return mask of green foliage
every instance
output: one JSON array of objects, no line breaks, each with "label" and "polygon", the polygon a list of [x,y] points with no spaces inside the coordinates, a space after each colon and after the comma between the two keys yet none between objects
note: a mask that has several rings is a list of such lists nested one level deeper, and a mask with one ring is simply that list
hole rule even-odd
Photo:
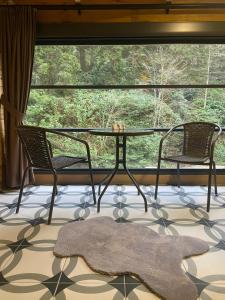
[{"label": "green foliage", "polygon": [[[35,60],[32,79],[33,85],[45,84],[54,85],[83,85],[150,84],[191,84],[222,83],[224,79],[223,53],[225,49],[225,45],[177,45],[143,45],[97,46],[37,46],[35,52]],[[157,127],[168,128],[180,123],[192,121],[205,121],[216,122],[225,127],[225,89],[201,89],[188,88],[184,89],[135,89],[116,90],[66,89],[62,90],[56,89],[31,90],[26,119],[27,124],[53,128],[101,128],[110,127],[114,120],[121,121],[128,127]],[[130,138],[128,142],[128,163],[133,167],[147,167],[156,165],[160,134],[155,134],[151,136]],[[91,146],[91,152],[95,166],[110,167],[114,160],[114,139],[109,137],[102,137],[92,136],[86,133],[81,135]],[[82,155],[84,150],[79,144],[67,142],[63,139],[54,140],[54,137],[49,137],[53,141],[55,154],[64,151],[72,154],[76,153]],[[221,165],[225,161],[224,156],[225,144],[221,138],[216,149],[216,157]],[[171,150],[177,150],[174,143]]]}]

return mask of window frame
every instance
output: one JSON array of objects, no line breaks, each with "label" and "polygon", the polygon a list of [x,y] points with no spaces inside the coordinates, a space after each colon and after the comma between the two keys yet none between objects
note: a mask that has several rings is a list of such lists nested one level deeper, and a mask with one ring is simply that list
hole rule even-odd
[{"label": "window frame", "polygon": [[[103,37],[87,37],[81,38],[77,37],[67,38],[57,37],[44,38],[39,36],[36,41],[35,46],[66,45],[131,45],[140,44],[140,45],[157,44],[225,44],[225,28],[224,31],[224,36],[180,36],[142,37],[116,37],[118,38],[110,37],[109,38]],[[149,89],[153,88],[168,89],[195,88],[200,89],[225,88],[225,83],[223,84],[192,84],[160,85],[81,85],[31,85],[31,89],[89,89],[93,90],[121,89],[121,90],[128,89]],[[180,175],[208,175],[208,169],[203,169],[194,167],[192,168],[180,168]],[[156,174],[157,168],[130,168],[134,174]],[[59,171],[59,174],[85,174],[89,171],[85,169],[70,168]],[[62,132],[88,132],[89,128],[54,128]],[[161,168],[161,175],[176,175],[176,167],[173,168]],[[111,168],[93,168],[94,174],[106,174],[112,170],[113,166]],[[166,132],[171,128],[148,128],[158,132]],[[218,175],[225,175],[225,167],[216,170]],[[49,172],[39,169],[35,170],[40,174],[46,174]],[[117,174],[123,174],[123,170],[119,170]],[[221,132],[225,132],[225,127],[223,127]],[[218,22],[223,23],[225,27],[225,22]]]}]

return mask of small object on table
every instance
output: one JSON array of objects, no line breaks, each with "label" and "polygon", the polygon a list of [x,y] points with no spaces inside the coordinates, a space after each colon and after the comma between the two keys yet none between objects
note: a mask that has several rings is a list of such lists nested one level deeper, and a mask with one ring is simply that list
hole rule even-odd
[{"label": "small object on table", "polygon": [[123,122],[119,122],[119,129],[120,131],[124,131],[125,130],[125,126]]},{"label": "small object on table", "polygon": [[113,122],[112,127],[112,131],[115,131],[113,132],[118,131],[120,130],[119,124],[117,122]]},{"label": "small object on table", "polygon": [[112,131],[115,132],[120,131],[124,131],[125,129],[125,125],[121,122],[113,122],[112,127]]}]

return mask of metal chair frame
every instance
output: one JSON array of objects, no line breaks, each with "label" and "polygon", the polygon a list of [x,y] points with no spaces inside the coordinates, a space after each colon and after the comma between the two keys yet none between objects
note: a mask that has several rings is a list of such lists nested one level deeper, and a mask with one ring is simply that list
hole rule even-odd
[{"label": "metal chair frame", "polygon": [[[175,162],[177,163],[177,184],[179,188],[180,186],[180,166],[181,162],[179,161],[171,160],[167,157],[162,157],[163,144],[170,134],[174,132],[174,130],[180,128],[178,127],[184,128],[185,125],[191,125],[191,124],[195,125],[200,124],[204,126],[204,124],[206,125],[210,125],[214,126],[214,132],[217,128],[217,132],[213,134],[209,148],[209,155],[203,159],[207,160],[205,161],[207,162],[194,162],[196,163],[186,161],[182,163],[194,165],[209,165],[208,187],[207,200],[207,212],[211,211],[210,210],[211,187],[212,177],[212,172],[214,176],[215,194],[217,197],[218,193],[217,187],[216,172],[216,165],[214,159],[213,159],[215,144],[220,135],[222,131],[221,127],[218,125],[213,123],[203,122],[190,122],[188,123],[184,123],[176,126],[172,128],[161,138],[159,146],[158,162],[157,169],[156,179],[155,194],[154,198],[157,199],[159,180],[161,161],[162,160],[166,161]],[[183,145],[183,147],[185,142],[183,139]],[[183,152],[184,151],[184,147],[183,148]]]},{"label": "metal chair frame", "polygon": [[[68,165],[58,168],[54,168],[52,162],[53,155],[51,143],[47,138],[46,134],[49,133],[65,137],[82,144],[85,146],[86,150],[87,157],[82,159],[77,162],[83,162],[88,163],[90,177],[94,204],[96,204],[96,199],[94,183],[92,167],[91,162],[90,148],[87,142],[83,140],[55,130],[38,127],[32,126],[26,126],[22,125],[17,127],[17,131],[22,144],[26,154],[28,161],[28,165],[24,171],[20,188],[19,196],[17,204],[16,212],[18,214],[22,198],[25,180],[28,171],[34,167],[40,168],[45,170],[49,170],[53,176],[53,189],[50,203],[50,207],[48,220],[48,224],[52,223],[51,222],[54,203],[55,197],[57,194],[57,180],[58,182],[57,174],[57,170],[62,169],[70,165]],[[23,129],[36,131],[42,132],[43,136],[43,144],[46,149],[46,157],[44,158],[46,161],[46,168],[41,164],[37,164],[33,163],[26,142],[23,137],[23,132],[22,134]]]}]

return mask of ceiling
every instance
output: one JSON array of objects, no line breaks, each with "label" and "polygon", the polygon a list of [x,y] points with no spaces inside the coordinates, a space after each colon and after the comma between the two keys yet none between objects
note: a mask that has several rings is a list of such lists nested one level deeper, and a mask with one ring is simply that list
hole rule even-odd
[{"label": "ceiling", "polygon": [[206,22],[225,22],[225,0],[210,1],[204,0],[195,1],[191,0],[173,0],[169,1],[161,0],[138,0],[97,0],[99,1],[91,0],[30,0],[0,0],[0,5],[32,5],[37,7],[39,23],[91,23],[110,23],[114,22],[118,23],[125,22]]}]

